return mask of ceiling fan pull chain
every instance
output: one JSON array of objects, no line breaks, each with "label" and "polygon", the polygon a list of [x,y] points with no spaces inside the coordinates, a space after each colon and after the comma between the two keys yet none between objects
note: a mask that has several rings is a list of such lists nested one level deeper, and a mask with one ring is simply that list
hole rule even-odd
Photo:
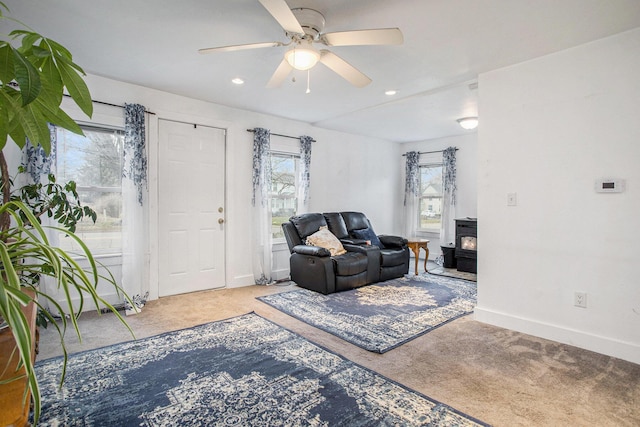
[{"label": "ceiling fan pull chain", "polygon": [[307,72],[307,87],[306,92],[307,94],[310,93],[310,69],[308,69]]}]

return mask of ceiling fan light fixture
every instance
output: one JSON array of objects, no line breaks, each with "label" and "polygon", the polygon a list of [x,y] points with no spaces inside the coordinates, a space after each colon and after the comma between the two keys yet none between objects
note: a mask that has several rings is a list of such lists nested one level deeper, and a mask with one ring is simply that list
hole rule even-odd
[{"label": "ceiling fan light fixture", "polygon": [[301,46],[294,46],[285,53],[285,58],[290,65],[295,69],[300,70],[307,70],[316,65],[320,58],[320,53],[311,47]]},{"label": "ceiling fan light fixture", "polygon": [[475,129],[478,125],[479,121],[478,122],[478,117],[466,117],[462,118],[457,120],[457,121],[460,125],[463,128],[467,130],[471,130]]}]

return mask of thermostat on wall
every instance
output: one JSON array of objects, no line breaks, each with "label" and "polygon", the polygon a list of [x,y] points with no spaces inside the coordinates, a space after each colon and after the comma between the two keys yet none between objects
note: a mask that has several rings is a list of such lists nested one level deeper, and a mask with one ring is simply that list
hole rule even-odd
[{"label": "thermostat on wall", "polygon": [[596,181],[595,188],[596,192],[603,193],[622,193],[625,189],[625,180],[617,179],[600,179]]}]

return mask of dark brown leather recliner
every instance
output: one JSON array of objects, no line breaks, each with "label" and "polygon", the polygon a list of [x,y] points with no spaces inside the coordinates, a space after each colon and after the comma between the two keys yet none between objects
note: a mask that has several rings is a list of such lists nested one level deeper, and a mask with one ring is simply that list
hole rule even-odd
[{"label": "dark brown leather recliner", "polygon": [[[290,262],[290,270],[291,278],[298,286],[326,294],[347,290],[383,280],[402,276],[407,273],[409,264],[409,254],[405,239],[395,236],[380,236],[386,243],[382,245],[367,244],[367,239],[356,238],[357,231],[366,228],[372,230],[369,222],[363,214],[346,213],[354,234],[349,234],[349,228],[341,213],[310,213],[292,217],[289,221],[282,224],[285,237],[291,253]],[[306,245],[306,239],[319,230],[321,226],[328,226],[329,230],[338,238],[343,237],[342,243],[347,253],[331,257],[329,250],[321,247]],[[362,217],[366,221],[367,227],[359,227],[364,224]]]}]

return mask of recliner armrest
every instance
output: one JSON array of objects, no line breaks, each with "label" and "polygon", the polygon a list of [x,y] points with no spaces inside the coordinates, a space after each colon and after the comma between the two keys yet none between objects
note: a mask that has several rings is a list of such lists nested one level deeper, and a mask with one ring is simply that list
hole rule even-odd
[{"label": "recliner armrest", "polygon": [[378,237],[383,245],[386,247],[402,247],[407,245],[408,241],[406,238],[398,236],[388,235],[379,235]]},{"label": "recliner armrest", "polygon": [[348,243],[343,245],[344,248],[349,252],[355,252],[367,254],[370,251],[379,251],[379,247],[371,245],[349,244]]},{"label": "recliner armrest", "polygon": [[354,239],[351,238],[347,239],[342,239],[340,240],[343,245],[346,244],[357,245],[361,246],[364,245],[368,245],[367,240],[361,239]]},{"label": "recliner armrest", "polygon": [[292,253],[297,253],[302,255],[306,255],[322,257],[328,257],[332,255],[328,249],[316,246],[306,245],[297,245],[292,248]]}]

